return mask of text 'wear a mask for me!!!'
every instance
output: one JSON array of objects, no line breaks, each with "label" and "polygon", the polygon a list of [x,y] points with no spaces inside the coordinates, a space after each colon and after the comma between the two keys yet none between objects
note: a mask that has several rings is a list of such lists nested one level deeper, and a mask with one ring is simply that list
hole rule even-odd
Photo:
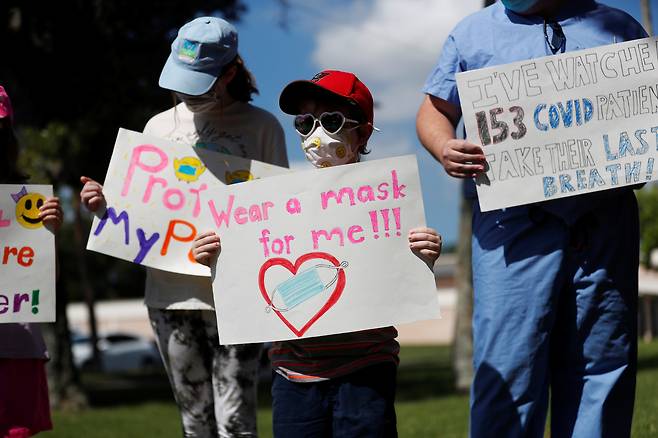
[{"label": "text 'wear a mask for me!!!'", "polygon": [[302,147],[308,161],[317,168],[330,167],[349,163],[355,155],[351,147],[339,133],[330,135],[319,125],[315,130],[302,140]]}]

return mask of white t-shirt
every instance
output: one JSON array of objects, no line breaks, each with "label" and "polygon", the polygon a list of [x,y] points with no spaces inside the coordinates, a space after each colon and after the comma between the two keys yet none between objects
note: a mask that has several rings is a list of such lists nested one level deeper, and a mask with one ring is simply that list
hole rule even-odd
[{"label": "white t-shirt", "polygon": [[[265,110],[246,103],[236,101],[221,110],[201,113],[193,113],[182,103],[151,118],[144,128],[144,133],[150,135],[223,153],[260,161],[288,168],[288,162],[283,129],[274,116]],[[211,282],[210,278],[173,273],[147,267],[145,294],[145,305],[155,308],[174,310],[214,310]]]}]

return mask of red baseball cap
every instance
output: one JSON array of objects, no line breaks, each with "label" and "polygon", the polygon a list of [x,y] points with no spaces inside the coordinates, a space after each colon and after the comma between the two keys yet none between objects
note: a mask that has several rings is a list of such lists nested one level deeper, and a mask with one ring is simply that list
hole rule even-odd
[{"label": "red baseball cap", "polygon": [[324,70],[309,80],[300,80],[289,83],[281,92],[279,103],[281,110],[288,114],[295,115],[300,113],[299,105],[304,100],[318,96],[343,98],[347,103],[356,107],[363,115],[371,128],[373,127],[373,99],[369,90],[353,73],[334,70]]}]

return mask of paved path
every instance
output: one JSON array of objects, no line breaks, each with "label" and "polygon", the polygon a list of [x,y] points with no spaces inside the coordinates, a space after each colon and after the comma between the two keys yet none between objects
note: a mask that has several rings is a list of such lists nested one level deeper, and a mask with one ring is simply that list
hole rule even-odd
[{"label": "paved path", "polygon": [[[118,332],[127,332],[143,336],[152,340],[153,334],[149,322],[146,308],[141,299],[102,301],[96,304],[96,315],[99,333]],[[442,318],[437,320],[425,321],[398,326],[400,344],[409,345],[446,344],[451,342],[454,331],[454,317],[455,293],[453,289],[438,289]],[[68,306],[67,313],[71,329],[84,334],[89,333],[87,306],[82,303],[73,303]]]}]

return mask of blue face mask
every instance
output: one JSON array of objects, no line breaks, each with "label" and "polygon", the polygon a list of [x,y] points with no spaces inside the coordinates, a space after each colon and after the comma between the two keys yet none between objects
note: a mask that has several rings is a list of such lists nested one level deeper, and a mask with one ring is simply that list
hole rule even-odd
[{"label": "blue face mask", "polygon": [[179,173],[185,174],[187,175],[194,176],[196,172],[197,169],[195,167],[188,165],[180,165],[178,169]]},{"label": "blue face mask", "polygon": [[[331,287],[338,280],[339,271],[347,267],[348,263],[344,261],[338,267],[333,265],[319,264],[297,273],[295,276],[281,283],[275,288],[271,298],[271,303],[266,309],[266,313],[273,309],[282,312],[290,310],[318,294]],[[326,285],[322,282],[318,271],[320,268],[335,269],[336,273],[333,279]],[[283,302],[284,307],[279,307],[274,304],[274,299],[277,292]]]},{"label": "blue face mask", "polygon": [[534,6],[542,0],[500,0],[506,8],[512,12],[521,13],[525,12],[529,10]]}]

